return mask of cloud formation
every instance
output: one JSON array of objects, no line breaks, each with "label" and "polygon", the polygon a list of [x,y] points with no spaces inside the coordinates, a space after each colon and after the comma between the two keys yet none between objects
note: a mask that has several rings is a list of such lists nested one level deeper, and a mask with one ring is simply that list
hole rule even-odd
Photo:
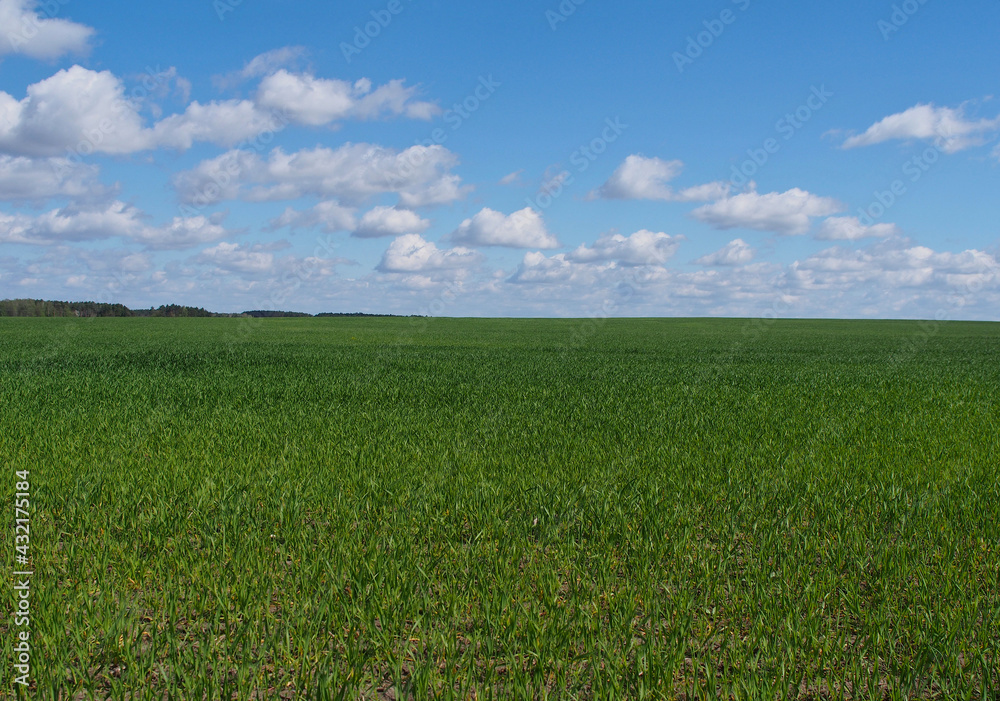
[{"label": "cloud formation", "polygon": [[94,32],[92,28],[53,15],[62,3],[46,3],[44,12],[49,16],[41,16],[38,11],[40,3],[34,0],[0,0],[0,57],[6,54],[22,54],[35,59],[51,60],[68,53],[82,54],[88,52]]},{"label": "cloud formation", "polygon": [[290,200],[310,196],[336,200],[347,205],[356,205],[377,194],[398,193],[400,205],[408,208],[450,203],[463,197],[469,191],[450,170],[458,164],[457,156],[442,146],[415,146],[399,151],[375,145],[347,143],[335,149],[322,146],[290,153],[276,147],[265,159],[252,150],[233,150],[199,164],[194,169],[176,174],[172,181],[181,203],[202,206],[227,200],[268,201]]},{"label": "cloud formation", "polygon": [[648,158],[638,155],[629,155],[601,187],[591,192],[588,197],[594,199],[651,200],[685,202],[706,201],[725,197],[729,191],[729,184],[721,182],[715,182],[675,191],[668,183],[679,175],[684,167],[680,160],[665,161],[658,158]]},{"label": "cloud formation", "polygon": [[[187,150],[199,141],[229,147],[262,134],[281,130],[289,123],[318,127],[346,119],[368,120],[387,115],[400,115],[427,120],[438,112],[433,104],[412,100],[416,90],[396,79],[373,90],[370,80],[362,79],[353,84],[290,73],[283,69],[264,78],[254,100],[236,99],[188,104],[183,112],[168,116],[148,126],[141,113],[142,103],[127,96],[123,81],[108,71],[95,71],[75,65],[28,87],[22,100],[0,90],[0,153],[34,156],[64,156],[67,149],[84,156],[96,153],[120,155],[160,148]],[[157,81],[176,77],[176,70],[154,77]]]},{"label": "cloud formation", "polygon": [[168,224],[158,227],[147,225],[146,215],[134,206],[115,200],[104,204],[72,205],[34,215],[22,213],[0,213],[0,243],[50,246],[73,242],[96,241],[116,237],[143,244],[149,249],[170,250],[189,248],[236,233],[221,226],[222,214],[211,217],[176,217]]},{"label": "cloud formation", "polygon": [[378,206],[363,215],[357,228],[353,231],[352,236],[360,238],[372,238],[390,236],[401,236],[407,234],[420,234],[427,230],[432,223],[428,220],[422,218],[413,211],[394,207]]},{"label": "cloud formation", "polygon": [[692,216],[718,229],[744,228],[772,232],[783,235],[795,235],[807,233],[811,225],[811,218],[831,215],[843,210],[843,206],[834,199],[814,195],[797,187],[782,193],[774,192],[761,195],[755,192],[742,193],[695,209]]},{"label": "cloud formation", "polygon": [[471,249],[460,247],[448,249],[439,249],[435,243],[426,240],[418,234],[407,234],[394,240],[384,254],[377,268],[380,272],[391,273],[424,273],[428,272],[466,269],[479,264],[482,260],[482,255]]},{"label": "cloud formation", "polygon": [[754,250],[749,244],[741,239],[735,239],[716,251],[696,259],[694,263],[704,266],[712,267],[721,266],[731,266],[744,265],[750,262],[754,256]]},{"label": "cloud formation", "polygon": [[919,104],[902,112],[887,116],[871,126],[862,134],[849,137],[842,146],[847,149],[869,146],[891,140],[933,140],[945,153],[953,153],[985,143],[990,135],[1000,130],[1000,118],[973,120],[966,118],[963,107],[956,108],[938,107],[932,104]]},{"label": "cloud formation", "polygon": [[816,235],[818,240],[842,240],[853,241],[868,238],[883,238],[897,236],[901,233],[899,227],[891,223],[881,223],[869,225],[865,225],[856,217],[830,217],[822,222]]},{"label": "cloud formation", "polygon": [[568,261],[585,263],[596,262],[616,262],[628,266],[661,265],[673,256],[685,238],[678,235],[672,236],[665,233],[640,230],[627,237],[620,234],[604,235],[591,246],[583,244],[565,257]]},{"label": "cloud formation", "polygon": [[461,224],[451,235],[451,240],[456,243],[473,246],[498,246],[502,247],[547,249],[558,248],[560,244],[554,235],[548,232],[540,213],[529,207],[507,215],[489,208],[484,208],[472,218],[464,220]]}]

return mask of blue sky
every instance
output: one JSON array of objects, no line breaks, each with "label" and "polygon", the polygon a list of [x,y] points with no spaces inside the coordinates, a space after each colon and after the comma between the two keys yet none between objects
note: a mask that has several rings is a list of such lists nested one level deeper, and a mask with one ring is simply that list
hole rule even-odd
[{"label": "blue sky", "polygon": [[1000,299],[1000,224],[997,217],[1000,104],[994,97],[1000,54],[1000,4],[984,0],[947,5],[940,0],[827,4],[720,0],[677,7],[581,0],[489,3],[412,0],[337,3],[185,0],[168,4],[0,1],[0,297],[114,301],[137,307],[177,302],[223,311],[277,309],[489,316],[784,316],[997,319]]}]

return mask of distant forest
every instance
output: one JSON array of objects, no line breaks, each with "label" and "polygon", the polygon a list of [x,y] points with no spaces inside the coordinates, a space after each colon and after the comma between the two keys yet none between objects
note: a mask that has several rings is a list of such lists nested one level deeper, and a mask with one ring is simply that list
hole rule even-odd
[{"label": "distant forest", "polygon": [[[300,312],[254,310],[238,314],[214,313],[199,307],[190,307],[171,304],[153,308],[133,310],[122,304],[100,303],[91,301],[81,302],[71,302],[30,299],[0,300],[0,317],[238,317],[245,316],[263,318],[292,317],[313,317],[314,315]],[[325,312],[314,316],[319,317],[392,317],[397,315],[380,314]]]}]

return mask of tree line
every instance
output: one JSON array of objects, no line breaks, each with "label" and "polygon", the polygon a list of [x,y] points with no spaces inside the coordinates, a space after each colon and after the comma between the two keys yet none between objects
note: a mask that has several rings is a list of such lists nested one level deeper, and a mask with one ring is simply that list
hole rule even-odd
[{"label": "tree line", "polygon": [[232,316],[215,314],[202,308],[170,304],[154,308],[133,310],[122,304],[112,303],[100,303],[91,301],[73,302],[32,299],[0,299],[0,317],[199,317]]},{"label": "tree line", "polygon": [[250,317],[267,318],[290,317],[394,317],[399,315],[355,312],[350,313],[338,312],[325,312],[314,315],[307,313],[288,311],[252,310],[236,314],[214,313],[202,308],[171,304],[145,309],[131,309],[122,304],[90,302],[72,302],[31,299],[0,299],[0,317],[196,317]]}]

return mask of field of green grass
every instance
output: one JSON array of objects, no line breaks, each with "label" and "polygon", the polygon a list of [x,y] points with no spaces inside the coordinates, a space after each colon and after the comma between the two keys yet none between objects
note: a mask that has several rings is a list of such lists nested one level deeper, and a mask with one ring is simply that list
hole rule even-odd
[{"label": "field of green grass", "polygon": [[0,626],[0,697],[133,699],[318,698],[996,699],[1000,683],[1000,324],[886,322],[695,320],[129,319],[1,319],[0,324],[0,497],[6,514],[0,544],[6,562],[14,562],[15,472],[31,472],[31,692],[13,683],[12,576],[5,577]]}]

